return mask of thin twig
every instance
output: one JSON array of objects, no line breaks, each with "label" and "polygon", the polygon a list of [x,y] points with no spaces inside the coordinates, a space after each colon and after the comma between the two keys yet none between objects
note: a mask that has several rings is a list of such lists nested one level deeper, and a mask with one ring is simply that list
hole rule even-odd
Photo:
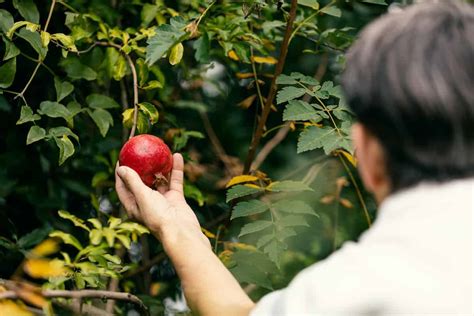
[{"label": "thin twig", "polygon": [[265,101],[265,105],[262,111],[262,114],[257,127],[253,135],[252,140],[244,166],[243,174],[248,174],[256,153],[257,148],[261,140],[263,131],[275,97],[277,89],[276,80],[278,76],[282,73],[288,50],[289,41],[291,36],[294,21],[296,16],[297,0],[292,0],[289,16],[287,23],[286,29],[280,50],[280,53],[270,87],[268,95]]}]

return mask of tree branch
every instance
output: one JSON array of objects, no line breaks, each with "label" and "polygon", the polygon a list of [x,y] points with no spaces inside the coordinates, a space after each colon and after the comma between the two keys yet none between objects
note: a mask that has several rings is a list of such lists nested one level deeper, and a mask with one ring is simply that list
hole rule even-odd
[{"label": "tree branch", "polygon": [[278,76],[282,73],[286,58],[294,21],[296,16],[297,0],[292,0],[289,16],[283,40],[281,46],[280,53],[270,87],[268,95],[265,101],[265,105],[262,111],[262,114],[257,127],[254,133],[246,160],[244,167],[243,174],[248,174],[252,163],[254,159],[258,145],[259,145],[266,122],[271,109],[272,104],[276,94],[277,89],[276,82]]},{"label": "tree branch", "polygon": [[[136,305],[141,311],[145,315],[149,315],[148,309],[140,299],[134,295],[127,293],[112,292],[108,291],[100,290],[78,290],[74,291],[64,290],[44,290],[39,293],[46,298],[71,298],[76,299],[93,298],[107,300],[114,300],[125,301],[130,302]],[[0,292],[0,299],[16,299],[20,296],[14,291],[6,291],[4,292]]]}]

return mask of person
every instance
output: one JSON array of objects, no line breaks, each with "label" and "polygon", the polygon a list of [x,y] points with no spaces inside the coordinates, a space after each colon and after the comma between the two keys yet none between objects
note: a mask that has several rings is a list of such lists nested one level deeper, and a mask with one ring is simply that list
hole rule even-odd
[{"label": "person", "polygon": [[268,294],[256,304],[251,301],[234,278],[212,251],[209,242],[201,232],[197,218],[183,197],[183,157],[176,153],[169,188],[163,195],[146,187],[134,171],[126,167],[117,167],[116,190],[129,215],[148,226],[153,234],[161,241],[177,272],[190,308],[200,315],[400,315],[408,314],[472,315],[472,223],[474,179],[474,10],[471,5],[450,1],[412,5],[400,11],[382,16],[364,29],[348,53],[346,67],[342,77],[342,85],[348,104],[357,117],[352,133],[361,178],[366,188],[373,193],[380,206],[378,217],[373,226],[363,234],[358,242],[346,242],[338,252],[300,272],[287,288]]}]

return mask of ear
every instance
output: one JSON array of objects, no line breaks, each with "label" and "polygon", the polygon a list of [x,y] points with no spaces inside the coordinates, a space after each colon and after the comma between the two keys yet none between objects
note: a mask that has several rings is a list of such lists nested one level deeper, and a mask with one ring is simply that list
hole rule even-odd
[{"label": "ear", "polygon": [[389,191],[389,181],[386,170],[386,161],[383,148],[380,142],[365,126],[360,123],[355,123],[352,128],[352,137],[356,155],[358,162],[358,170],[366,189],[374,194],[379,202],[384,198]]}]

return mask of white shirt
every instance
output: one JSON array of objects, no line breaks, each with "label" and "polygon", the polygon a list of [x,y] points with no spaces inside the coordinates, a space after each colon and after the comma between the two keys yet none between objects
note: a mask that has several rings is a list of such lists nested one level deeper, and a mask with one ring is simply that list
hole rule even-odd
[{"label": "white shirt", "polygon": [[392,195],[383,202],[380,208],[378,217],[373,226],[361,236],[359,242],[346,242],[342,248],[323,261],[307,268],[298,274],[287,288],[271,293],[260,300],[251,315],[440,315],[473,315],[472,305],[472,261],[473,245],[472,238],[474,191],[474,178],[439,184],[422,184],[410,189]]}]

